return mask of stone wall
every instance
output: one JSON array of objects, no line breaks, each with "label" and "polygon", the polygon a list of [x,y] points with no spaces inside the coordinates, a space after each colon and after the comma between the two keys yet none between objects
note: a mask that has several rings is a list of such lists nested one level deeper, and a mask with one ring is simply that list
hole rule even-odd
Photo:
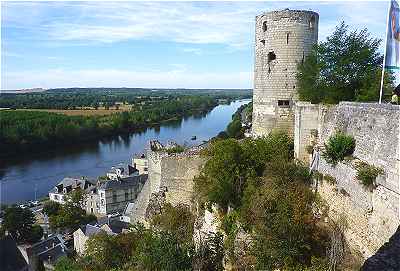
[{"label": "stone wall", "polygon": [[[334,167],[321,158],[318,169],[322,174],[333,176],[336,180],[336,184],[331,184],[326,181],[318,184],[318,191],[329,206],[329,215],[334,218],[343,213],[346,217],[349,227],[345,234],[350,247],[359,251],[366,257],[371,256],[382,245],[386,242],[395,231],[400,222],[399,216],[400,146],[400,106],[396,106],[384,104],[375,104],[343,102],[336,106],[329,107],[304,103],[298,103],[295,110],[296,114],[295,133],[295,157],[306,162],[310,159],[305,149],[310,139],[310,131],[314,129],[318,131],[317,143],[321,148],[331,135],[339,131],[354,137],[356,141],[356,147],[353,155],[357,160],[341,162]],[[357,171],[354,164],[360,160],[374,166],[381,167],[385,173],[377,178],[377,187],[371,191],[360,184],[356,177]]]},{"label": "stone wall", "polygon": [[194,183],[193,180],[200,172],[202,166],[204,165],[205,159],[199,155],[191,155],[179,154],[181,155],[176,155],[164,157],[161,162],[162,177],[161,180],[161,187],[166,187],[166,202],[170,203],[173,205],[184,204],[192,206],[193,188]]},{"label": "stone wall", "polygon": [[146,211],[148,214],[149,204],[151,201],[152,195],[162,194],[165,198],[165,202],[170,203],[174,206],[181,204],[185,204],[192,207],[193,187],[193,178],[199,174],[201,168],[205,162],[205,158],[201,156],[196,148],[193,148],[183,153],[177,154],[169,154],[163,151],[153,151],[149,150],[147,154],[148,160],[148,180],[135,202],[135,206],[129,219],[133,222],[139,221],[146,224]]},{"label": "stone wall", "polygon": [[266,13],[256,16],[255,35],[255,55],[254,78],[252,132],[253,136],[261,136],[266,135],[273,129],[281,129],[293,133],[294,117],[294,111],[293,113],[294,102],[298,100],[296,75],[298,63],[302,62],[306,56],[310,53],[313,45],[317,43],[318,37],[318,27],[319,15],[311,11],[287,10],[275,11]]}]

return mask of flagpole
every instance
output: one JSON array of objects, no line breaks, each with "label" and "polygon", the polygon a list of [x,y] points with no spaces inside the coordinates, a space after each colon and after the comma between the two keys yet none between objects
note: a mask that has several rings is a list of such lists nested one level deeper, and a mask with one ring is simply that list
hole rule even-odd
[{"label": "flagpole", "polygon": [[382,70],[381,78],[380,91],[379,104],[383,103],[382,102],[383,91],[384,77],[385,69],[386,57],[387,49],[388,37],[387,39],[389,25],[390,13],[391,4],[391,0],[389,0],[389,5],[387,13],[386,28],[385,42],[384,53],[383,63]]}]

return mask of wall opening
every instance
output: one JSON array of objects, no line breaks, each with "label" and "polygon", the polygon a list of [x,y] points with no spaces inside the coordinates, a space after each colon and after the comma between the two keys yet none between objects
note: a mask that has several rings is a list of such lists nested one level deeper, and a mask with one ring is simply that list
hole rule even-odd
[{"label": "wall opening", "polygon": [[315,23],[316,21],[315,16],[312,16],[309,22],[309,27],[310,29],[314,29],[315,27]]},{"label": "wall opening", "polygon": [[301,63],[304,64],[305,57],[304,52],[303,50],[302,59]]},{"label": "wall opening", "polygon": [[263,32],[266,32],[267,30],[267,23],[268,22],[264,21],[262,26]]},{"label": "wall opening", "polygon": [[286,36],[286,41],[288,45],[289,43],[289,37],[290,33],[287,33]]},{"label": "wall opening", "polygon": [[288,100],[278,100],[278,106],[283,107],[289,107],[290,105],[290,101]]},{"label": "wall opening", "polygon": [[272,50],[270,53],[269,51],[267,58],[268,56],[268,63],[269,63],[274,60],[276,60],[276,56],[274,52]]}]

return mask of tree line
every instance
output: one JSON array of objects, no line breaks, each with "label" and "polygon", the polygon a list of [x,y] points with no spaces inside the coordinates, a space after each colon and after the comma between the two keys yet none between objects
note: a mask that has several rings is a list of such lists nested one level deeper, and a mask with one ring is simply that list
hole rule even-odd
[{"label": "tree line", "polygon": [[67,89],[52,89],[39,93],[13,94],[3,94],[0,99],[0,108],[27,109],[57,109],[64,110],[88,107],[96,109],[101,106],[106,108],[114,106],[120,103],[132,105],[139,105],[161,100],[173,101],[182,96],[209,96],[218,99],[224,99],[231,100],[247,98],[251,98],[251,91],[247,90],[221,90],[217,91],[209,90],[160,90],[138,89],[107,89],[69,88]]},{"label": "tree line", "polygon": [[43,150],[49,147],[81,142],[89,140],[96,139],[121,133],[130,132],[145,128],[172,119],[178,119],[184,116],[194,114],[206,112],[218,104],[215,98],[204,96],[182,96],[172,100],[163,100],[154,102],[150,105],[140,106],[134,110],[121,112],[105,116],[68,116],[54,113],[30,111],[20,111],[10,110],[0,111],[0,152],[2,156],[18,153]]}]

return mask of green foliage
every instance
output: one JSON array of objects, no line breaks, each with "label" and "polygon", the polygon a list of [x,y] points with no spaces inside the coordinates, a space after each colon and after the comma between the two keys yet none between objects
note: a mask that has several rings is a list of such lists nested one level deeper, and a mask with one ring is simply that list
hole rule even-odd
[{"label": "green foliage", "polygon": [[175,146],[171,148],[166,149],[166,151],[168,154],[177,153],[181,153],[185,151],[185,148],[183,146],[179,145]]},{"label": "green foliage", "polygon": [[333,165],[335,165],[339,162],[344,160],[345,157],[353,154],[355,147],[355,140],[352,136],[346,135],[340,132],[331,136],[328,140],[327,144],[325,144],[325,149],[322,154],[322,155],[327,162]]},{"label": "green foliage", "polygon": [[2,224],[2,229],[9,232],[9,234],[15,238],[19,242],[35,242],[41,239],[43,232],[40,226],[34,225],[35,221],[35,217],[31,210],[27,208],[22,208],[18,206],[8,206],[4,211],[4,216]]},{"label": "green foliage", "polygon": [[69,230],[74,230],[78,229],[80,225],[83,225],[98,220],[93,214],[87,215],[86,212],[82,208],[85,195],[82,190],[76,189],[69,194],[66,199],[66,204],[60,205],[56,212],[50,215],[49,216],[49,224],[52,229]]},{"label": "green foliage", "polygon": [[199,243],[194,260],[193,266],[193,270],[210,271],[220,271],[224,270],[223,266],[224,250],[223,241],[223,237],[221,233],[209,233],[204,241]]},{"label": "green foliage", "polygon": [[240,117],[241,116],[235,116],[232,121],[228,124],[228,126],[226,130],[228,137],[235,138],[243,138],[243,133],[244,133],[241,122]]},{"label": "green foliage", "polygon": [[244,114],[244,121],[248,122],[251,121],[252,111],[252,102],[239,107],[232,117],[232,120],[228,125],[225,132],[218,135],[217,138],[223,139],[228,138],[233,138],[240,139],[244,137],[245,128],[243,127],[242,126],[242,114]]},{"label": "green foliage", "polygon": [[61,204],[57,203],[59,202],[51,201],[49,200],[44,203],[43,209],[43,213],[44,213],[48,216],[56,215],[59,211],[61,207]]},{"label": "green foliage", "polygon": [[[317,45],[303,63],[298,63],[298,92],[301,100],[309,101],[313,103],[326,103],[333,104],[343,101],[377,101],[379,98],[379,88],[382,66],[382,61],[383,57],[379,52],[380,40],[372,37],[366,29],[350,32],[346,24],[343,21],[328,38],[325,42],[322,42]],[[390,94],[393,88],[393,77],[388,73],[385,79],[384,92]]]},{"label": "green foliage", "polygon": [[161,213],[152,217],[152,226],[156,228],[167,232],[175,236],[180,242],[185,243],[190,243],[192,242],[194,222],[194,216],[191,212],[188,206],[184,205],[179,205],[175,207],[168,203],[163,206]]},{"label": "green foliage", "polygon": [[70,116],[54,113],[31,111],[26,111],[4,110],[0,112],[0,155],[8,155],[12,153],[30,152],[33,150],[39,151],[54,146],[63,145],[102,138],[107,136],[139,130],[172,119],[178,119],[188,115],[205,113],[218,103],[214,98],[203,96],[184,96],[169,100],[155,101],[147,105],[141,106],[130,111],[122,112],[104,116]]},{"label": "green foliage", "polygon": [[120,267],[122,258],[123,257],[122,252],[116,245],[117,245],[116,239],[117,237],[113,235],[109,235],[105,232],[103,233],[97,234],[87,240],[86,244],[85,255],[89,260],[92,266],[96,269],[102,270],[106,270],[110,269],[114,267]]},{"label": "green foliage", "polygon": [[81,271],[82,269],[80,265],[75,261],[72,259],[65,256],[63,256],[58,259],[55,265],[55,267],[54,271]]},{"label": "green foliage", "polygon": [[202,203],[208,202],[210,204],[216,203],[221,209],[226,211],[228,206],[237,207],[241,205],[241,200],[246,183],[249,178],[262,175],[265,168],[265,164],[273,159],[280,160],[287,160],[292,158],[292,141],[286,134],[274,133],[264,138],[254,139],[246,139],[239,143],[236,139],[231,139],[215,141],[211,146],[208,152],[209,158],[204,167],[199,177],[195,178],[195,189],[198,193],[194,196]]},{"label": "green foliage", "polygon": [[133,256],[133,260],[138,270],[187,270],[191,269],[194,249],[191,245],[183,244],[178,241],[177,237],[167,232],[161,232],[159,233],[151,231],[144,231],[142,236],[139,240],[136,252]]},{"label": "green foliage", "polygon": [[41,240],[43,236],[43,229],[40,225],[36,224],[34,224],[31,229],[30,233],[27,239],[28,242],[31,243],[35,243]]},{"label": "green foliage", "polygon": [[383,169],[372,165],[370,165],[364,162],[359,162],[357,165],[357,179],[366,187],[371,189],[375,188],[376,184],[376,178],[380,175],[384,173]]},{"label": "green foliage", "polygon": [[247,201],[242,205],[241,214],[243,221],[251,230],[254,240],[251,254],[255,256],[256,260],[256,269],[264,269],[268,270],[279,269],[288,269],[299,264],[309,265],[310,261],[312,255],[323,255],[325,239],[324,236],[320,236],[320,231],[316,226],[313,219],[312,206],[315,201],[315,196],[309,188],[311,180],[310,175],[307,173],[308,169],[292,162],[283,163],[274,161],[267,166],[266,176],[250,186],[245,191]]}]

